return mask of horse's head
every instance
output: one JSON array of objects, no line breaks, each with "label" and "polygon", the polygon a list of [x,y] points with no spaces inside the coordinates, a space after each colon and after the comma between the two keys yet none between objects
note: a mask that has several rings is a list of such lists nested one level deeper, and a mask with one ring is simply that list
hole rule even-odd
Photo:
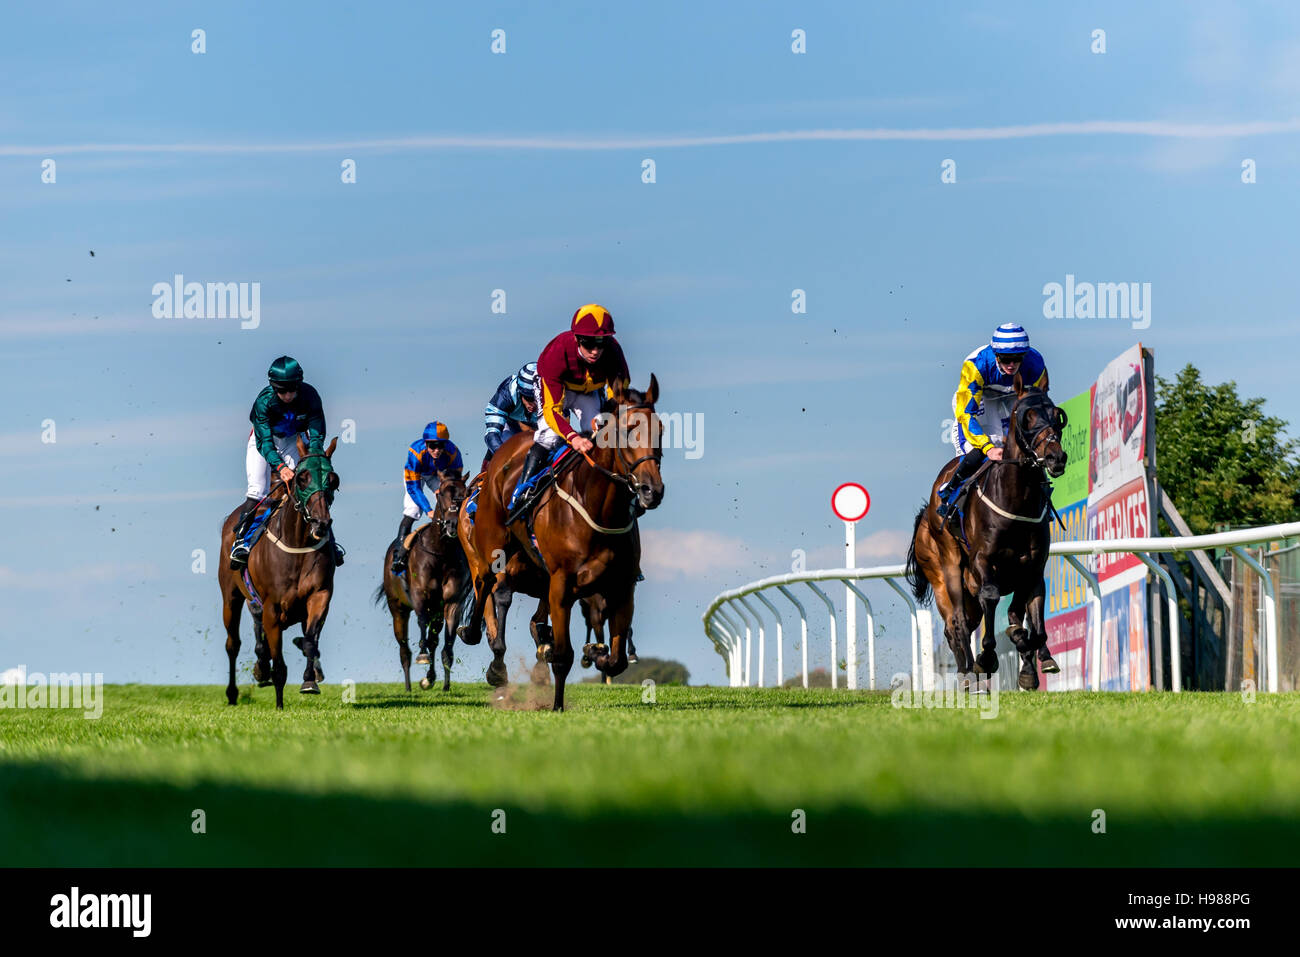
[{"label": "horse's head", "polygon": [[615,450],[615,470],[626,478],[641,507],[648,510],[657,507],[663,498],[664,486],[660,472],[662,425],[654,409],[659,390],[656,377],[652,374],[648,389],[644,392],[619,386],[614,389],[612,398],[616,407],[613,419],[600,429],[596,437],[599,446],[612,446]]},{"label": "horse's head", "polygon": [[468,493],[465,473],[458,471],[449,471],[442,475],[436,495],[435,521],[444,537],[456,538],[459,511]]},{"label": "horse's head", "polygon": [[1063,474],[1068,456],[1061,444],[1062,433],[1067,423],[1065,412],[1053,404],[1045,391],[1031,387],[1025,387],[1017,375],[1016,382],[1017,398],[1012,408],[1009,447],[1019,450],[1017,457],[1029,460],[1032,464],[1042,466],[1054,478]]},{"label": "horse's head", "polygon": [[309,452],[300,435],[296,440],[299,457],[291,487],[293,504],[306,521],[310,535],[319,540],[327,536],[332,521],[329,510],[340,483],[337,473],[333,470],[331,459],[337,444],[337,437],[331,441],[327,449],[317,452]]}]

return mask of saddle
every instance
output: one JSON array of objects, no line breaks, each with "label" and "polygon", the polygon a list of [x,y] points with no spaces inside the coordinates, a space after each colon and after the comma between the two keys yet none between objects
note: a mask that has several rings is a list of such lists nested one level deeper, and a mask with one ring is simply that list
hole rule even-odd
[{"label": "saddle", "polygon": [[526,509],[507,517],[507,525],[522,518],[526,518],[531,532],[532,514],[541,500],[542,494],[559,476],[566,467],[577,458],[569,444],[562,444],[552,454],[543,468],[526,482],[519,483],[516,487],[516,494],[521,495],[530,490],[534,493]]},{"label": "saddle", "polygon": [[270,518],[278,508],[282,500],[271,500],[269,505],[261,508],[251,519],[243,537],[250,552],[261,538],[269,523]]},{"label": "saddle", "polygon": [[[952,535],[969,551],[969,543],[966,539],[964,528],[965,507],[971,491],[982,478],[989,473],[993,464],[992,460],[986,459],[968,478],[963,481],[951,495],[949,511],[944,521],[943,528]],[[954,523],[957,531],[953,532]]]}]

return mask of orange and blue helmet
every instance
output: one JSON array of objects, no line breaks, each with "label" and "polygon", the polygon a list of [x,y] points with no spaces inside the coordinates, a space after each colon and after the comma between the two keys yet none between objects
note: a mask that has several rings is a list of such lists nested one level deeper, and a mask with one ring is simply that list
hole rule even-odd
[{"label": "orange and blue helmet", "polygon": [[449,431],[446,425],[437,421],[433,421],[428,424],[425,429],[423,434],[423,438],[426,442],[431,441],[445,442],[449,440]]},{"label": "orange and blue helmet", "polygon": [[596,304],[587,304],[578,309],[574,314],[571,325],[571,331],[578,337],[598,337],[613,336],[615,332],[613,317],[603,306]]}]

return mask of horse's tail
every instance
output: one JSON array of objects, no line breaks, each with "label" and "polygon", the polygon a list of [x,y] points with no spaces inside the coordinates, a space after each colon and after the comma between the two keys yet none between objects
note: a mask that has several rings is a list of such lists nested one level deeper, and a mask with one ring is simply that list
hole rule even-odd
[{"label": "horse's tail", "polygon": [[913,532],[906,558],[906,568],[905,577],[911,588],[914,596],[920,604],[928,604],[931,596],[931,586],[928,580],[919,567],[916,552],[916,539],[921,523],[924,519],[929,505],[923,505],[918,512],[915,519]]},{"label": "horse's tail", "polygon": [[382,582],[375,590],[372,596],[372,603],[377,606],[383,604],[385,597],[385,590]]}]

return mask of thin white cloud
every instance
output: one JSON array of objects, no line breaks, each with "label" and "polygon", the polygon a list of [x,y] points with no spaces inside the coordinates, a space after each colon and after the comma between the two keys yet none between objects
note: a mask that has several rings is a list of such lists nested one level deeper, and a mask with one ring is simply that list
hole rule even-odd
[{"label": "thin white cloud", "polygon": [[148,563],[100,563],[60,569],[57,574],[19,570],[6,566],[0,566],[0,589],[33,590],[65,589],[70,581],[82,585],[127,581],[143,581],[157,578],[159,574],[158,566]]},{"label": "thin white cloud", "polygon": [[[910,532],[897,529],[882,529],[866,536],[856,542],[855,557],[855,567],[862,568],[871,566],[900,563],[904,560],[910,540]],[[828,546],[809,550],[805,559],[808,568],[844,568],[844,546]]]},{"label": "thin white cloud", "polygon": [[732,571],[742,560],[747,545],[740,539],[704,530],[654,529],[647,528],[641,530],[643,571],[649,576],[657,578],[682,576],[690,577],[714,573],[720,570]]},{"label": "thin white cloud", "polygon": [[1102,120],[1053,122],[983,127],[811,129],[716,135],[526,136],[455,135],[270,143],[70,143],[39,146],[0,145],[0,156],[53,156],[73,154],[255,154],[332,153],[367,150],[384,152],[450,150],[454,149],[582,151],[679,148],[815,141],[958,141],[1022,139],[1043,137],[1117,135],[1183,138],[1231,138],[1300,132],[1300,119],[1214,123],[1202,123],[1155,120]]}]

